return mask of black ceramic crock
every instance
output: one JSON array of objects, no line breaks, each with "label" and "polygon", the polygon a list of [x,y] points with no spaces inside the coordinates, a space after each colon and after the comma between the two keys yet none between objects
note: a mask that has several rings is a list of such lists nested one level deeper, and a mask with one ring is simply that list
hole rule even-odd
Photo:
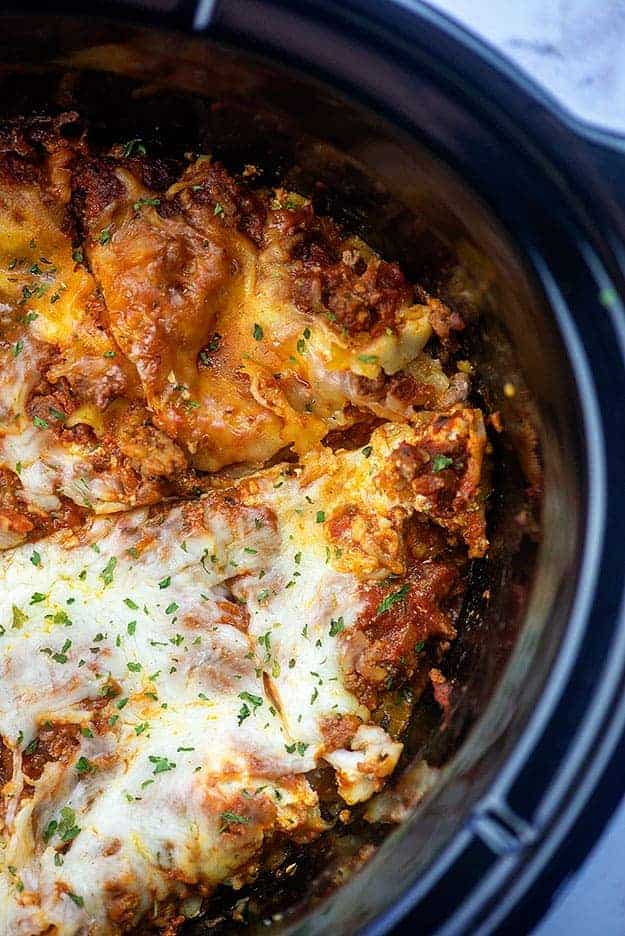
[{"label": "black ceramic crock", "polygon": [[[507,630],[505,597],[518,583],[502,574],[495,585],[503,599],[495,603],[481,656],[466,679],[473,713],[471,726],[433,793],[382,843],[374,856],[346,884],[291,923],[273,923],[275,929],[300,933],[381,934],[402,926],[409,932],[450,934],[528,931],[595,840],[623,792],[625,749],[625,624],[623,608],[625,566],[625,144],[605,132],[578,122],[528,79],[454,23],[420,3],[397,0],[312,0],[303,4],[277,0],[147,1],[143,3],[88,4],[51,4],[59,15],[50,20],[51,5],[7,4],[0,47],[10,62],[54,60],[63,30],[76,34],[76,20],[62,20],[62,14],[78,15],[83,44],[101,32],[96,15],[114,21],[121,39],[127,22],[207,37],[207,57],[213,41],[241,51],[247,69],[273,62],[270,96],[296,111],[313,132],[367,164],[400,201],[439,218],[443,237],[469,240],[492,263],[495,317],[508,337],[518,372],[533,401],[544,466],[542,537],[518,631]],[[490,381],[503,382],[511,363],[490,363]]]}]

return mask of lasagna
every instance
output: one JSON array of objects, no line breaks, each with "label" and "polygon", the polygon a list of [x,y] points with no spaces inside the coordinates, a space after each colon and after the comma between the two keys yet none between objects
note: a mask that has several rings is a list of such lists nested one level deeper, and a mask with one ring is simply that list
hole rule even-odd
[{"label": "lasagna", "polygon": [[[399,269],[292,190],[254,187],[255,166],[233,173],[204,153],[188,152],[183,159],[153,158],[140,139],[99,150],[76,113],[5,124],[0,135],[0,657],[0,932],[17,936],[178,932],[188,907],[224,884],[240,887],[254,879],[273,840],[310,843],[382,790],[399,762],[412,707],[429,684],[443,708],[446,685],[440,666],[454,633],[469,560],[486,553],[483,464],[486,441],[482,412],[468,402],[470,367],[448,351],[464,322],[458,313],[407,280]],[[319,777],[337,805],[329,811]]]}]

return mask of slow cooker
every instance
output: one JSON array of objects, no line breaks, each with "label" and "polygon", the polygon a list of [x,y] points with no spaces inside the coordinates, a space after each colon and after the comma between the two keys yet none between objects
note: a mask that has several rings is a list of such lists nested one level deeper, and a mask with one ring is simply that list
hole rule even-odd
[{"label": "slow cooker", "polygon": [[[311,863],[304,877],[273,894],[255,928],[298,933],[387,933],[404,921],[405,932],[449,933],[527,932],[600,832],[623,792],[621,766],[625,752],[625,549],[625,411],[625,154],[622,141],[577,120],[484,45],[440,14],[411,0],[308,0],[148,0],[120,3],[76,3],[5,4],[1,39],[3,110],[18,111],[33,92],[34,107],[46,108],[40,79],[69,58],[84,75],[90,108],[113,114],[120,128],[136,120],[155,120],[154,98],[136,93],[139,83],[156,85],[160,121],[174,132],[185,113],[185,98],[229,92],[250,106],[248,125],[220,116],[222,158],[260,153],[277,167],[297,153],[302,187],[311,175],[323,178],[329,208],[435,290],[449,268],[482,313],[477,351],[481,392],[491,407],[502,410],[500,501],[492,505],[493,549],[490,562],[475,565],[458,645],[449,658],[458,698],[449,726],[419,749],[442,768],[438,783],[400,825],[377,834],[370,858],[338,887],[328,887],[322,852]],[[131,43],[143,49],[142,74],[108,75],[93,50]],[[529,479],[541,516],[540,535],[519,531],[519,476]],[[293,136],[263,119],[264,109],[286,115]],[[527,432],[539,440],[540,458],[527,454]],[[201,920],[190,931],[210,932],[210,920]],[[39,92],[31,89],[33,73],[39,76]]]}]

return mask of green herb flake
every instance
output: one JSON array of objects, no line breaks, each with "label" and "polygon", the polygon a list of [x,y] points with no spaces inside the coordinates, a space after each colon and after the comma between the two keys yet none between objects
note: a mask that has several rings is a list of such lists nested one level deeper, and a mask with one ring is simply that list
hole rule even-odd
[{"label": "green herb flake", "polygon": [[79,773],[89,773],[95,771],[96,769],[95,765],[90,762],[86,757],[80,756],[75,765],[76,771]]},{"label": "green herb flake", "polygon": [[29,743],[24,750],[24,755],[30,755],[34,754],[37,749],[39,741],[37,737],[35,737]]},{"label": "green herb flake", "polygon": [[259,324],[255,322],[253,329],[253,336],[256,341],[261,341],[263,338],[263,330]]},{"label": "green herb flake", "polygon": [[43,840],[47,844],[54,835],[57,830],[58,826],[58,821],[55,819],[53,819],[48,822],[43,832]]},{"label": "green herb flake", "polygon": [[160,204],[160,198],[156,197],[142,197],[133,203],[133,211],[138,212],[145,206],[154,207],[158,207]]},{"label": "green herb flake", "polygon": [[167,576],[160,581],[158,583],[160,589],[164,589],[170,586],[171,582],[171,576]]},{"label": "green herb flake", "polygon": [[316,523],[324,523],[326,518],[325,512],[323,510],[319,510],[316,514]]},{"label": "green herb flake", "polygon": [[403,586],[396,592],[386,596],[380,603],[376,611],[376,616],[386,612],[397,603],[403,601],[408,594],[410,589],[408,584]]},{"label": "green herb flake", "polygon": [[241,815],[231,811],[225,811],[221,813],[221,824],[220,833],[225,832],[229,824],[249,824],[251,820],[247,817]]},{"label": "green herb flake", "polygon": [[110,226],[106,226],[100,233],[99,238],[99,243],[104,246],[108,244],[111,240],[111,233]]},{"label": "green herb flake", "polygon": [[432,459],[431,464],[432,470],[435,474],[453,465],[453,459],[447,456],[440,454],[436,454]]},{"label": "green herb flake", "polygon": [[345,626],[343,617],[341,616],[336,619],[331,619],[329,631],[330,636],[332,637],[336,636],[343,631]]},{"label": "green herb flake", "polygon": [[28,615],[15,605],[12,605],[12,627],[15,629],[20,629],[24,623],[28,620]]},{"label": "green herb flake", "polygon": [[147,152],[146,146],[140,138],[135,138],[124,144],[123,151],[123,157],[128,158],[134,155],[141,155],[145,156]]},{"label": "green herb flake", "polygon": [[41,567],[41,557],[38,551],[34,550],[30,557],[30,562],[36,567]]},{"label": "green herb flake", "polygon": [[49,428],[49,423],[44,419],[36,415],[32,419],[34,425],[38,428],[44,430]]},{"label": "green herb flake", "polygon": [[160,756],[150,755],[148,759],[154,766],[153,774],[157,774],[175,769],[177,765],[173,762],[168,760],[168,758]]},{"label": "green herb flake", "polygon": [[100,577],[106,587],[112,583],[115,569],[117,564],[117,558],[112,556],[108,561],[106,565],[100,574]]}]

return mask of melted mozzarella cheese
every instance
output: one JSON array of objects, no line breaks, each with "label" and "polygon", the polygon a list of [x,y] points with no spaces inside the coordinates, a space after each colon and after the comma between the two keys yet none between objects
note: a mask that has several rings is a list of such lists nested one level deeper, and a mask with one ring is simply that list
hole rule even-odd
[{"label": "melted mozzarella cheese", "polygon": [[[410,427],[386,426],[374,432],[370,453],[317,451],[300,467],[280,466],[176,507],[98,519],[77,535],[64,531],[36,545],[20,547],[0,557],[2,639],[0,732],[14,759],[14,775],[3,791],[6,798],[0,931],[25,936],[56,927],[60,936],[85,932],[110,934],[119,922],[132,926],[157,903],[187,896],[189,885],[210,888],[244,871],[266,838],[278,832],[304,842],[324,830],[316,794],[306,775],[323,761],[335,768],[339,792],[348,804],[364,800],[381,788],[403,749],[369,719],[371,714],[345,686],[340,644],[363,610],[362,586],[397,569],[397,557],[369,554],[367,563],[339,554],[331,535],[332,516],[346,501],[383,523],[403,497],[403,517],[421,503],[381,481],[389,455],[415,436]],[[45,724],[76,728],[64,755],[48,760],[38,780],[29,780],[21,765]],[[358,716],[349,748],[333,747],[324,734],[324,720],[336,716]]]}]

